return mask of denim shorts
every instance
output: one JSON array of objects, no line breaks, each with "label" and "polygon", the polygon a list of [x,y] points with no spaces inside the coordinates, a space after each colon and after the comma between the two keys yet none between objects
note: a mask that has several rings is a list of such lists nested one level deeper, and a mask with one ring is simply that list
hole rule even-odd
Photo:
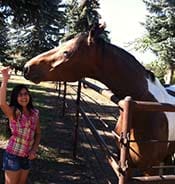
[{"label": "denim shorts", "polygon": [[3,155],[3,170],[7,170],[16,171],[22,169],[27,170],[31,168],[31,160],[30,160],[26,157],[22,157],[11,154],[5,151]]}]

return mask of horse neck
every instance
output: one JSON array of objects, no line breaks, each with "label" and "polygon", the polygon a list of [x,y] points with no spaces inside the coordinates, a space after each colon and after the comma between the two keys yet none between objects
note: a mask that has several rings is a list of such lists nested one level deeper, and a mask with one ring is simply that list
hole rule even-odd
[{"label": "horse neck", "polygon": [[124,98],[124,97],[129,95],[133,97],[135,99],[139,100],[148,92],[148,88],[147,83],[145,76],[145,70],[143,66],[137,62],[135,58],[125,51],[119,48],[112,46],[107,46],[103,49],[102,49],[101,53],[98,53],[98,61],[94,61],[96,62],[96,66],[95,71],[90,77],[92,77],[98,80],[106,85],[112,92],[118,96],[118,98]]}]

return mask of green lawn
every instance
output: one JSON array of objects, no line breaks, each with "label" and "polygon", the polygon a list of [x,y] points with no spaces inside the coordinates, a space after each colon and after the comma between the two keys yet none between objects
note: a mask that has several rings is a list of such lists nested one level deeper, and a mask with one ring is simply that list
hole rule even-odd
[{"label": "green lawn", "polygon": [[[33,99],[34,106],[40,111],[40,118],[42,133],[42,138],[41,143],[39,148],[38,159],[34,161],[33,172],[31,172],[30,179],[31,183],[44,183],[48,183],[49,178],[53,175],[53,169],[54,171],[56,166],[57,168],[58,160],[58,156],[60,159],[58,147],[55,147],[59,143],[58,142],[54,140],[56,139],[57,131],[55,123],[60,121],[59,117],[59,113],[57,109],[57,105],[59,105],[58,100],[57,94],[53,84],[51,83],[44,83],[40,85],[35,85],[27,81],[22,77],[16,76],[12,76],[12,78],[9,82],[8,85],[8,89],[7,98],[9,101],[9,95],[13,87],[18,84],[21,83],[27,84],[28,87],[31,92]],[[2,143],[5,141],[8,136],[8,134],[6,130],[6,126],[7,120],[3,114],[1,110],[0,113],[0,146],[4,145]],[[46,172],[47,170],[47,175],[44,175],[44,178],[42,172]]]}]

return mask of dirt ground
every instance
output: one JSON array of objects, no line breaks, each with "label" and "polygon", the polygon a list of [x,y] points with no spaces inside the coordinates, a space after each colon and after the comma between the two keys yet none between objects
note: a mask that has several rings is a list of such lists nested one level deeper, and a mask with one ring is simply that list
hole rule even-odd
[{"label": "dirt ground", "polygon": [[[80,122],[78,137],[78,142],[76,151],[77,155],[76,159],[73,157],[75,121],[76,108],[75,104],[76,94],[75,92],[76,84],[70,84],[67,89],[66,105],[65,114],[63,117],[63,98],[62,94],[58,99],[58,95],[55,89],[45,87],[47,88],[42,93],[43,96],[42,101],[43,106],[40,109],[41,117],[44,117],[46,113],[49,114],[42,124],[42,138],[37,160],[36,159],[33,163],[29,178],[29,184],[97,184],[116,183],[116,179],[112,170],[108,165],[104,155],[85,122],[84,122],[80,116],[79,124]],[[93,120],[94,125],[109,147],[114,153],[118,153],[115,145],[115,141],[111,133],[115,125],[117,114],[117,109],[115,105],[91,90],[83,88],[82,95],[83,100],[82,104],[89,119]],[[0,180],[0,184],[3,184],[2,177],[2,173],[1,171]],[[3,152],[1,147],[0,151]],[[2,147],[2,141],[0,146]],[[63,91],[62,87],[61,91]],[[102,124],[100,120],[102,120]]]}]

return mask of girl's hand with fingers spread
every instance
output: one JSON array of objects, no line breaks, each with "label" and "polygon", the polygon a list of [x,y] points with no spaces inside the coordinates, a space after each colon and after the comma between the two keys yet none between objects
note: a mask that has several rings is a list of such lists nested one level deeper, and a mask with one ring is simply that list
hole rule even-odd
[{"label": "girl's hand with fingers spread", "polygon": [[1,72],[3,79],[3,81],[8,81],[8,79],[9,79],[11,75],[11,71],[10,67],[6,67],[2,69],[1,68]]}]

